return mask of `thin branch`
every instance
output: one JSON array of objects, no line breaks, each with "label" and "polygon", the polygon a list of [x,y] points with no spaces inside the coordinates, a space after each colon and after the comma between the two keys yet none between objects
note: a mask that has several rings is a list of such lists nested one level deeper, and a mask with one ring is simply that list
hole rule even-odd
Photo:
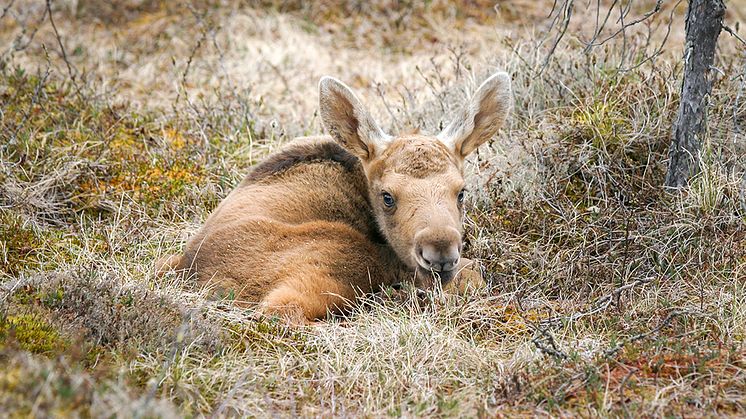
[{"label": "thin branch", "polygon": [[[195,57],[197,52],[201,47],[204,41],[206,40],[208,32],[204,27],[201,31],[200,37],[195,45],[190,52],[190,54],[187,60],[186,66],[181,76],[181,80],[179,85],[177,89],[177,95],[174,101],[173,106],[175,110],[181,97],[182,91],[186,92],[185,93],[185,97],[187,96],[186,94],[187,86],[186,88],[187,78],[193,61]],[[188,96],[186,101],[189,102]]]},{"label": "thin branch", "polygon": [[76,79],[76,73],[73,68],[73,66],[70,62],[67,55],[65,48],[58,30],[53,17],[53,13],[51,7],[51,0],[47,0],[46,3],[47,12],[49,16],[49,20],[54,32],[58,45],[60,48],[62,58],[67,67],[68,73],[72,83],[76,90],[78,97],[82,99],[82,97],[79,86]]},{"label": "thin branch", "polygon": [[599,12],[601,7],[600,0],[598,0],[596,6],[596,25],[593,36],[589,42],[586,45],[584,52],[590,52],[592,46],[605,27],[612,12],[618,0],[614,0],[612,4],[609,7],[603,22],[599,26],[598,21]]},{"label": "thin branch", "polygon": [[383,103],[385,108],[389,114],[395,126],[396,131],[401,131],[401,126],[400,122],[392,110],[388,102],[385,97],[382,85],[381,83],[376,83],[376,91]]},{"label": "thin branch", "polygon": [[605,352],[604,355],[607,357],[611,357],[615,355],[626,345],[646,338],[664,329],[674,318],[683,314],[690,314],[690,312],[685,310],[673,310],[654,328],[646,332],[629,337]]},{"label": "thin branch", "polygon": [[23,50],[29,46],[33,40],[41,25],[46,19],[48,9],[45,7],[41,16],[33,27],[31,34],[27,36],[27,42],[24,44],[20,43],[26,31],[26,22],[22,23],[23,28],[21,32],[15,39],[12,46],[8,51],[14,50],[15,51],[19,51]]},{"label": "thin branch", "polygon": [[569,358],[567,354],[566,354],[558,348],[554,339],[550,332],[545,328],[537,328],[536,330],[538,333],[531,341],[541,352],[561,360]]},{"label": "thin branch", "polygon": [[740,134],[742,132],[738,122],[738,110],[741,98],[746,87],[746,52],[744,52],[744,66],[743,73],[740,75],[741,79],[740,85],[734,101],[733,110],[733,118],[734,126],[736,134]]},{"label": "thin branch", "polygon": [[17,126],[12,135],[9,141],[5,146],[16,143],[18,134],[23,128],[26,123],[31,117],[31,115],[40,98],[45,86],[50,73],[51,62],[50,61],[49,54],[45,46],[41,45],[44,51],[47,64],[43,74],[37,79],[39,80],[27,110],[23,111],[23,118]]},{"label": "thin branch", "polygon": [[540,323],[541,326],[550,326],[550,325],[576,321],[582,318],[608,309],[614,301],[618,299],[623,292],[636,287],[642,285],[652,282],[653,277],[646,277],[621,286],[609,293],[597,299],[594,303],[592,308],[584,312],[578,312],[568,316],[557,316],[547,319],[542,320]]},{"label": "thin branch", "polygon": [[[564,17],[562,23],[562,27],[559,34],[556,38],[545,59],[541,67],[537,73],[537,77],[541,75],[548,65],[561,40],[563,39],[566,33],[570,23],[572,15],[574,0],[567,0],[563,9],[564,13]],[[558,11],[557,17],[561,14]],[[557,18],[554,18],[555,23]],[[554,25],[554,21],[552,25]]]},{"label": "thin branch", "polygon": [[[628,28],[636,25],[646,20],[660,11],[662,4],[663,0],[657,0],[655,5],[653,9],[646,13],[641,17],[637,19],[627,23],[623,23],[623,17],[629,13],[629,6],[632,2],[628,3],[628,7],[626,12],[623,16],[619,17],[622,22],[622,27],[612,34],[605,38],[601,41],[587,44],[587,47],[591,47],[600,46],[612,39],[624,31]],[[616,1],[613,3],[616,4]]]},{"label": "thin branch", "polygon": [[3,8],[2,13],[0,16],[0,20],[2,20],[7,14],[10,9],[13,5],[15,1],[16,0],[11,0],[8,5]]},{"label": "thin branch", "polygon": [[721,24],[721,28],[725,31],[727,32],[734,37],[744,45],[746,45],[746,41],[742,38],[733,30],[728,26],[723,24]]},{"label": "thin branch", "polygon": [[[673,22],[673,16],[676,9],[683,0],[679,0],[676,4],[672,9],[669,17],[669,21],[667,26],[665,35],[658,48],[650,55],[638,63],[633,66],[622,69],[619,71],[627,72],[635,69],[652,60],[661,54],[662,54],[664,47],[666,44],[670,34]],[[649,34],[648,41],[651,37]]]}]

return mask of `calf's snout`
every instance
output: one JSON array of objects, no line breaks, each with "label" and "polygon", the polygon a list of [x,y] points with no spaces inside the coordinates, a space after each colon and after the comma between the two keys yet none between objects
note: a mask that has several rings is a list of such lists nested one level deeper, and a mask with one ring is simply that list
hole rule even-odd
[{"label": "calf's snout", "polygon": [[453,228],[436,229],[428,228],[419,232],[415,237],[415,258],[419,266],[425,269],[440,272],[446,272],[455,269],[460,259],[460,254],[462,246],[461,235],[459,231]]}]

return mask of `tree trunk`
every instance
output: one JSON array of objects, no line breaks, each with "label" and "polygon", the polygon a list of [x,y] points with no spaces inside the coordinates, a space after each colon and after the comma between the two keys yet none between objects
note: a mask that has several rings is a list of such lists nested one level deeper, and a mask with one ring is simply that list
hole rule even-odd
[{"label": "tree trunk", "polygon": [[711,88],[711,69],[725,11],[725,6],[722,0],[690,0],[686,17],[686,40],[684,56],[685,61],[679,108],[673,130],[673,138],[669,154],[669,162],[665,185],[669,187],[678,188],[686,185],[690,176],[698,172],[699,166],[699,153],[706,130],[707,103]]}]

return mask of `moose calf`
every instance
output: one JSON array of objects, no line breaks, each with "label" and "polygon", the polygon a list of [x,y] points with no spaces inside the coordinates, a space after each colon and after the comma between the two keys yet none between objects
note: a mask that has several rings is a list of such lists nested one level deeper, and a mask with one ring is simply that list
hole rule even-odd
[{"label": "moose calf", "polygon": [[361,293],[370,293],[384,286],[409,281],[421,288],[431,288],[438,280],[444,287],[453,281],[482,281],[480,273],[470,267],[471,261],[461,257],[464,190],[463,163],[467,156],[495,135],[506,119],[512,103],[510,77],[505,73],[497,73],[487,79],[478,89],[469,103],[437,137],[418,135],[389,136],[382,131],[350,89],[335,78],[325,77],[320,80],[320,112],[323,123],[331,136],[297,138],[255,167],[237,188],[224,199],[196,235],[189,240],[183,253],[159,261],[159,272],[176,269],[223,290],[233,290],[237,300],[259,302],[259,313],[280,316],[292,322],[309,322],[349,307]]}]

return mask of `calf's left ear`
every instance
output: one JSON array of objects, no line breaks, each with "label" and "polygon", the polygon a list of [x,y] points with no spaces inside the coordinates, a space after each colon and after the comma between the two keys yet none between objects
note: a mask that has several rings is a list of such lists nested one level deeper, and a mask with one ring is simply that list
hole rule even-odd
[{"label": "calf's left ear", "polygon": [[500,72],[493,75],[483,82],[465,108],[461,110],[456,117],[437,137],[442,142],[453,150],[460,158],[465,158],[482,144],[492,138],[503,125],[512,107],[511,77],[505,72]]},{"label": "calf's left ear", "polygon": [[333,138],[342,146],[365,162],[370,160],[385,149],[392,138],[384,133],[355,95],[345,84],[338,80],[328,76],[322,78],[319,84],[319,99],[320,113],[323,124]]}]

